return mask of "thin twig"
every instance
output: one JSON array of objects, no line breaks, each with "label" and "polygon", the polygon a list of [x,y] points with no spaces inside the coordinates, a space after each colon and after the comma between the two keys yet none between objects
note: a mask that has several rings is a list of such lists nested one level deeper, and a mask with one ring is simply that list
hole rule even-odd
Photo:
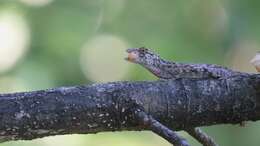
[{"label": "thin twig", "polygon": [[151,115],[147,115],[145,112],[141,111],[137,112],[136,113],[136,114],[141,125],[145,126],[148,129],[152,131],[162,137],[175,146],[190,146],[186,140],[187,139],[185,139],[177,134],[177,133],[170,129],[165,126],[158,121],[154,119]]},{"label": "thin twig", "polygon": [[199,128],[191,128],[185,131],[187,132],[193,137],[197,140],[204,146],[217,146],[219,145],[215,143],[213,139]]}]

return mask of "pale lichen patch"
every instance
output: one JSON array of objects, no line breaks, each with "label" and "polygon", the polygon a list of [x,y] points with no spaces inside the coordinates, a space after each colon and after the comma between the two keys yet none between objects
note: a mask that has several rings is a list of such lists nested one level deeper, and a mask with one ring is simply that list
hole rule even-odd
[{"label": "pale lichen patch", "polygon": [[21,112],[15,113],[15,118],[18,120],[22,119],[24,117],[30,118],[30,114],[25,112],[24,110],[19,111]]}]

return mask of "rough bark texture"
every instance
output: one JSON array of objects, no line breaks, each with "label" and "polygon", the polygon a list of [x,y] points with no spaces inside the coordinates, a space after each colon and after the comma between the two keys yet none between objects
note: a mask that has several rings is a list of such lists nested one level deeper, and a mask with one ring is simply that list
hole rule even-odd
[{"label": "rough bark texture", "polygon": [[30,92],[3,94],[0,95],[0,139],[3,141],[8,140],[27,139],[27,140],[51,135],[55,135],[79,133],[92,133],[108,131],[137,130],[146,130],[145,126],[141,126],[133,115],[134,111],[140,108],[164,125],[175,130],[180,130],[192,127],[204,126],[227,123],[235,124],[248,120],[255,121],[260,119],[260,75],[239,74],[239,75],[230,77],[226,79],[181,79],[162,81],[121,82],[117,82],[69,87],[64,87],[53,89]]}]

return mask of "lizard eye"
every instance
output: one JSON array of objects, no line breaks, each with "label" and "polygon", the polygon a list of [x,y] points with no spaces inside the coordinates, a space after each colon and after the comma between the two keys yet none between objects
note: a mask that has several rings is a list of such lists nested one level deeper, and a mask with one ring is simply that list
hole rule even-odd
[{"label": "lizard eye", "polygon": [[142,47],[138,49],[142,52],[144,52],[148,51],[148,49],[144,47]]},{"label": "lizard eye", "polygon": [[145,57],[146,52],[147,54],[148,49],[144,47],[140,47],[142,48],[139,48],[139,57],[143,58],[144,57]]}]

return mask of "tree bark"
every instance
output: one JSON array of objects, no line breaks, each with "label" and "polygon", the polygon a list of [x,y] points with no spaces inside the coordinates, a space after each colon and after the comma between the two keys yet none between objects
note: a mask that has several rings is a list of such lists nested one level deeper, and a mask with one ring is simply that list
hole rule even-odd
[{"label": "tree bark", "polygon": [[93,133],[111,131],[134,130],[134,131],[147,130],[145,125],[142,126],[134,116],[136,109],[140,109],[161,123],[169,128],[177,130],[184,130],[193,127],[206,126],[218,124],[237,124],[243,121],[255,121],[260,119],[260,75],[243,73],[224,79],[185,79],[149,81],[129,82],[117,82],[58,88],[38,91],[17,93],[3,94],[0,95],[0,140],[5,141],[22,139],[27,140],[53,135],[57,135],[81,133]]}]

